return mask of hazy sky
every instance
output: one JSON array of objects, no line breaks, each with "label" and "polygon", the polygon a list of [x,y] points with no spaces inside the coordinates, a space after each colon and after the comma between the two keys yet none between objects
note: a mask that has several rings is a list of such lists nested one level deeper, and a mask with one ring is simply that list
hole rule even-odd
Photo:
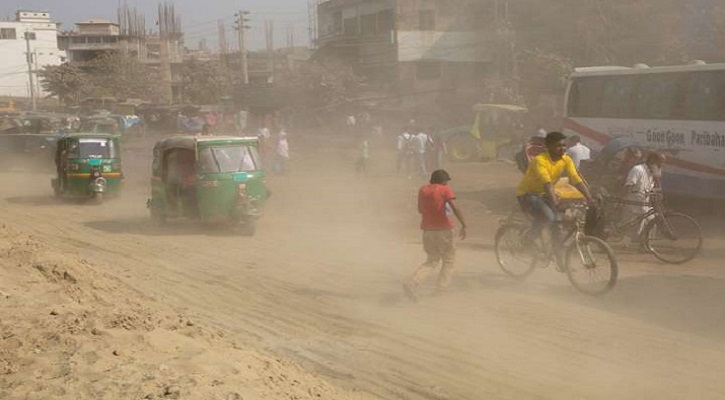
[{"label": "hazy sky", "polygon": [[[252,28],[248,37],[252,48],[260,48],[264,46],[264,20],[275,20],[275,46],[279,47],[287,45],[287,32],[289,24],[294,26],[295,45],[308,45],[308,23],[307,0],[174,0],[167,3],[173,3],[181,17],[187,47],[196,48],[200,39],[207,38],[210,45],[215,48],[218,36],[217,21],[224,18],[228,41],[233,49],[237,46],[236,35],[232,28],[234,14],[239,8],[251,11],[249,24]],[[13,17],[17,9],[25,9],[49,11],[54,21],[63,23],[63,29],[73,28],[73,23],[100,17],[115,21],[119,0],[0,0],[0,18]],[[154,0],[126,0],[127,4],[145,12],[147,28],[153,28],[156,20],[156,9],[159,2]]]}]

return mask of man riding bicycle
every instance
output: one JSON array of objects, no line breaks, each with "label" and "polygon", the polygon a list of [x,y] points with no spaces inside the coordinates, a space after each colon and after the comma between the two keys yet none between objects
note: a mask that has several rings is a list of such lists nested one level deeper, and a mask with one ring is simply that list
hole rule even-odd
[{"label": "man riding bicycle", "polygon": [[560,132],[549,132],[545,138],[546,151],[542,152],[532,159],[516,190],[517,199],[523,211],[533,217],[534,221],[526,236],[527,240],[533,241],[539,238],[544,227],[550,229],[552,241],[557,259],[561,260],[561,247],[563,239],[559,228],[555,223],[561,219],[559,208],[562,199],[555,190],[556,183],[565,172],[568,176],[569,182],[590,202],[592,197],[588,188],[579,173],[572,159],[566,153],[565,135]]}]

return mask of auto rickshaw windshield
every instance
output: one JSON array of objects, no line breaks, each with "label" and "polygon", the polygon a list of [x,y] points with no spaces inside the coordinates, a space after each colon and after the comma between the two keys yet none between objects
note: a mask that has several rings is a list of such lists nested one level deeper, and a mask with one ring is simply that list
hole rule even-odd
[{"label": "auto rickshaw windshield", "polygon": [[259,169],[260,164],[259,155],[256,147],[240,145],[241,146],[217,146],[204,148],[200,150],[199,155],[198,168],[201,173],[219,173],[242,172],[253,171]]},{"label": "auto rickshaw windshield", "polygon": [[115,145],[112,139],[80,139],[77,147],[71,150],[70,156],[74,158],[117,158]]}]

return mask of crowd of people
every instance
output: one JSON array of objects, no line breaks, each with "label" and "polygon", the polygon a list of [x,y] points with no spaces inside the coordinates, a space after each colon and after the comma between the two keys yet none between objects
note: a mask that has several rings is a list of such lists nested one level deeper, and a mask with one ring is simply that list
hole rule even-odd
[{"label": "crowd of people", "polygon": [[[562,217],[562,199],[555,186],[560,179],[567,176],[570,184],[574,186],[581,196],[582,200],[588,202],[592,208],[596,208],[589,186],[580,172],[581,162],[591,159],[591,150],[583,144],[578,136],[566,137],[563,133],[554,131],[543,134],[538,130],[527,142],[528,146],[523,146],[522,153],[525,159],[522,171],[523,175],[515,190],[515,195],[522,211],[533,218],[531,229],[526,232],[523,239],[526,245],[534,246],[544,230],[549,230],[557,265],[563,265],[563,239],[558,222]],[[436,293],[444,292],[450,283],[455,264],[454,216],[460,224],[459,236],[462,241],[466,236],[466,223],[460,210],[455,201],[455,195],[447,183],[452,179],[446,170],[438,169],[431,174],[429,184],[419,188],[417,207],[421,216],[422,244],[427,259],[401,287],[409,300],[416,301],[418,288],[433,271],[440,267],[436,287]],[[637,159],[628,165],[618,194],[627,204],[621,219],[633,218],[649,211],[648,198],[659,185],[666,156],[657,152],[650,152],[645,158],[639,151]],[[399,153],[398,164],[400,169],[405,140],[415,140],[418,136],[407,131],[399,136],[398,147]],[[642,221],[641,225],[630,235],[630,242],[640,246],[642,228],[647,221]],[[425,173],[424,164],[420,164],[418,172]]]},{"label": "crowd of people", "polygon": [[257,131],[256,135],[260,141],[260,149],[261,157],[263,161],[265,169],[275,174],[282,175],[287,175],[290,170],[290,150],[289,146],[288,135],[284,127],[280,127],[274,135],[266,125],[262,125]]},{"label": "crowd of people", "polygon": [[412,119],[403,129],[397,138],[397,153],[396,172],[405,174],[409,178],[416,176],[425,178],[430,174],[428,172],[440,169],[442,165],[443,158],[447,150],[444,140],[438,135],[433,127],[426,129],[419,127]]}]

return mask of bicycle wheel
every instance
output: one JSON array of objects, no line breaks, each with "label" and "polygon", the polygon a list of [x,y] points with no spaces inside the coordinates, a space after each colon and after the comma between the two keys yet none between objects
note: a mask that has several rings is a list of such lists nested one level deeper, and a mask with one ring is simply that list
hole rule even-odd
[{"label": "bicycle wheel", "polygon": [[650,252],[658,259],[666,263],[675,264],[680,264],[688,261],[695,257],[701,247],[703,242],[701,229],[697,221],[688,215],[676,212],[665,213],[662,218],[656,218],[648,223],[643,231],[643,235],[646,249]]},{"label": "bicycle wheel", "polygon": [[498,264],[503,271],[511,277],[519,280],[523,280],[534,270],[537,254],[535,245],[531,242],[524,239],[524,235],[529,227],[519,224],[508,224],[502,226],[497,230],[495,238],[495,252]]},{"label": "bicycle wheel", "polygon": [[608,244],[599,238],[588,236],[582,236],[568,248],[566,255],[566,267],[567,275],[571,283],[577,290],[590,295],[601,295],[607,293],[615,286],[618,274],[618,263],[613,251]]}]

